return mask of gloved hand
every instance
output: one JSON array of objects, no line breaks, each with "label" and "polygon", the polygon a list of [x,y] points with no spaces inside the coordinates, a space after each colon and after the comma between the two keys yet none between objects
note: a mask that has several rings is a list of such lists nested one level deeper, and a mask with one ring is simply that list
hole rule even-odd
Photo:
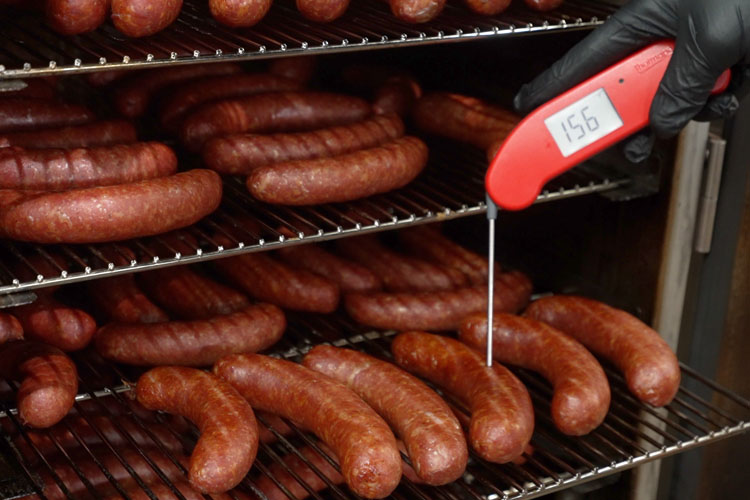
[{"label": "gloved hand", "polygon": [[[631,0],[606,22],[573,48],[550,68],[530,83],[523,86],[515,97],[514,104],[518,112],[526,113],[650,43],[672,37],[676,42],[675,51],[653,102],[650,113],[651,129],[658,137],[667,138],[676,135],[691,119],[708,120],[730,116],[739,107],[739,101],[750,89],[750,0]],[[647,159],[653,145],[653,137],[649,131],[635,136],[625,144],[624,152],[629,161],[638,162]],[[722,72],[733,66],[733,77],[729,89],[720,95],[709,98],[711,89]]]}]

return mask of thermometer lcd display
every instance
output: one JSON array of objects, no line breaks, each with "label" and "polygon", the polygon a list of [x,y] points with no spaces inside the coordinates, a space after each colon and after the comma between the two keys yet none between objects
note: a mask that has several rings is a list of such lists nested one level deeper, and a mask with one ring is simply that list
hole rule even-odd
[{"label": "thermometer lcd display", "polygon": [[601,88],[545,119],[544,123],[554,139],[562,154],[566,158],[613,132],[623,126],[623,122],[613,105],[605,90]]}]

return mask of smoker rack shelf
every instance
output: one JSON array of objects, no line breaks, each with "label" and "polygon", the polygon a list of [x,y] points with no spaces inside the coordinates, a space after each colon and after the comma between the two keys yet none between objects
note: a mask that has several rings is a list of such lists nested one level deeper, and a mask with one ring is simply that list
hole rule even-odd
[{"label": "smoker rack shelf", "polygon": [[[195,225],[164,235],[137,239],[114,244],[78,245],[36,245],[0,240],[0,307],[13,305],[20,293],[39,288],[134,272],[231,256],[246,252],[268,250],[282,246],[327,240],[357,234],[404,227],[410,225],[458,218],[485,212],[484,178],[486,162],[483,152],[470,148],[436,144],[430,147],[430,163],[423,174],[405,188],[354,202],[291,208],[267,205],[254,200],[249,194],[241,178],[226,179],[222,205],[218,210]],[[549,183],[538,198],[539,203],[623,188],[631,182],[627,173],[605,165],[584,164]],[[277,230],[281,225],[291,229],[298,237],[287,238]]]},{"label": "smoker rack shelf", "polygon": [[[620,375],[609,367],[605,367],[612,389],[612,404],[605,423],[586,437],[565,437],[553,428],[549,414],[550,386],[538,376],[523,370],[514,370],[530,390],[535,407],[536,427],[532,442],[533,452],[524,454],[525,463],[500,465],[486,463],[473,454],[463,479],[446,486],[437,488],[415,485],[404,479],[392,497],[396,499],[517,499],[538,497],[745,432],[750,426],[750,401],[719,386],[683,365],[683,382],[675,400],[662,410],[656,410],[639,402],[629,394]],[[109,364],[85,353],[77,355],[83,393],[76,404],[76,413],[95,427],[90,416],[100,413],[111,416],[123,414],[148,435],[155,421],[173,427],[167,415],[128,411],[127,385],[117,385],[122,380],[135,380],[139,372]],[[296,316],[291,319],[288,332],[274,351],[275,355],[296,361],[314,345],[326,342],[362,350],[388,360],[390,339],[395,332],[377,332],[364,329],[339,316]],[[279,467],[284,468],[280,457],[292,452],[307,461],[299,452],[301,446],[311,447],[324,454],[316,445],[317,441],[287,422],[295,432],[272,444],[261,444],[256,465],[239,488],[248,492],[255,491],[257,478],[264,476],[274,481]],[[29,449],[32,454],[37,452],[6,403],[0,409],[11,413],[5,420],[5,429]],[[344,485],[312,498],[355,498]],[[196,429],[192,428],[188,439],[173,430],[174,436],[191,446],[197,437]],[[23,475],[28,482],[38,470],[24,464]],[[260,415],[258,419],[276,434],[280,430]],[[149,457],[150,450],[131,442],[143,457]],[[103,459],[92,445],[83,453]],[[59,425],[71,430],[70,416]],[[123,451],[110,443],[108,454]],[[39,453],[40,469],[45,470],[47,466]],[[462,411],[460,403],[448,398],[452,405]],[[111,481],[113,488],[122,487],[117,481]],[[151,434],[155,448],[160,441]],[[176,466],[181,467],[175,456],[171,456]],[[170,455],[162,445],[161,452]],[[102,383],[110,385],[101,390]]]},{"label": "smoker rack shelf", "polygon": [[152,67],[162,65],[193,64],[207,62],[252,60],[272,57],[342,52],[472,40],[554,31],[591,28],[599,24],[615,10],[613,6],[589,0],[568,0],[555,12],[539,13],[527,9],[521,1],[514,1],[510,9],[499,16],[487,17],[474,15],[460,3],[448,3],[443,13],[430,23],[415,25],[400,21],[392,15],[387,4],[380,0],[364,0],[351,3],[345,15],[332,23],[320,24],[309,22],[298,13],[292,0],[275,1],[267,17],[254,28],[232,30],[215,23],[209,14],[206,2],[187,1],[177,21],[164,31],[145,39],[130,39],[121,35],[109,22],[92,33],[71,37],[60,36],[49,29],[37,15],[9,10],[0,13],[0,79],[43,75],[80,73],[114,69]]}]

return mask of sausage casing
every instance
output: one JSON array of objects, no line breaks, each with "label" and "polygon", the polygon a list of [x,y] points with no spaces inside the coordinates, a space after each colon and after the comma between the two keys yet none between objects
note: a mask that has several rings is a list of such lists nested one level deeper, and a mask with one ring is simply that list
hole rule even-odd
[{"label": "sausage casing", "polygon": [[389,0],[391,10],[394,16],[404,21],[412,23],[422,23],[430,21],[439,15],[442,11],[445,4],[445,0]]},{"label": "sausage casing", "polygon": [[86,108],[72,104],[61,103],[54,101],[19,97],[15,98],[10,97],[2,100],[0,107],[0,133],[23,131],[31,129],[79,125],[93,121],[95,117],[93,113]]},{"label": "sausage casing", "polygon": [[82,310],[70,307],[59,302],[50,296],[43,296],[33,303],[11,309],[22,325],[26,338],[44,342],[64,351],[74,351],[82,349],[88,345],[96,330],[96,322],[89,314]]},{"label": "sausage casing", "polygon": [[169,321],[168,315],[149,299],[136,284],[134,276],[130,274],[104,279],[94,280],[88,284],[89,296],[96,307],[111,321],[126,323],[156,323]]},{"label": "sausage casing", "polygon": [[66,35],[74,35],[88,32],[94,30],[104,22],[108,13],[110,0],[46,0],[45,4],[46,18],[49,25],[57,32]]},{"label": "sausage casing", "polygon": [[10,340],[17,340],[23,338],[23,329],[21,324],[15,316],[1,312],[0,313],[0,345]]},{"label": "sausage casing", "polygon": [[305,17],[313,21],[323,23],[332,21],[338,18],[344,14],[349,5],[349,0],[296,0],[296,6],[300,13]]},{"label": "sausage casing", "polygon": [[119,31],[130,37],[142,37],[154,34],[162,30],[174,22],[182,9],[183,0],[111,0],[111,18],[114,25]]},{"label": "sausage casing", "polygon": [[466,5],[473,11],[479,14],[491,16],[498,14],[507,9],[511,2],[511,0],[465,0]]},{"label": "sausage casing", "polygon": [[562,4],[564,0],[524,0],[526,5],[535,10],[542,12],[552,10],[558,7]]},{"label": "sausage casing", "polygon": [[249,27],[258,23],[266,14],[270,8],[273,0],[209,0],[209,8],[212,15],[217,21],[231,27]]},{"label": "sausage casing", "polygon": [[0,134],[0,147],[16,146],[23,148],[45,149],[50,148],[65,149],[104,146],[132,143],[136,141],[137,137],[135,128],[131,123],[124,120],[96,121],[90,124],[68,126],[66,127]]}]

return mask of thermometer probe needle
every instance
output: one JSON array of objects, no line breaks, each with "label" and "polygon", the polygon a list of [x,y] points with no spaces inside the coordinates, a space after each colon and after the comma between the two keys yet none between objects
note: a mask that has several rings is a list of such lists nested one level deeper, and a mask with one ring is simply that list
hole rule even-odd
[{"label": "thermometer probe needle", "polygon": [[491,368],[493,359],[493,332],[494,296],[494,283],[495,239],[495,223],[497,216],[497,207],[489,195],[486,195],[487,215],[489,230],[488,271],[488,295],[487,318],[487,328],[486,365]]}]

